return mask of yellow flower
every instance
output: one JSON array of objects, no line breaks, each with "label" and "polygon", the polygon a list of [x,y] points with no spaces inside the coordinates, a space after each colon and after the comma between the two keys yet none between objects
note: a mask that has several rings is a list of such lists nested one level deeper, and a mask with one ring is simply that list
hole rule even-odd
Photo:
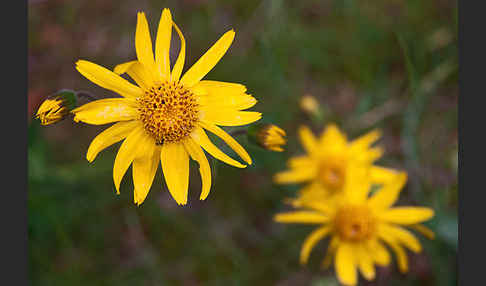
[{"label": "yellow flower", "polygon": [[352,168],[351,174],[352,178],[346,181],[343,195],[331,205],[323,200],[306,203],[305,207],[295,211],[277,214],[274,219],[281,223],[292,223],[313,224],[321,225],[309,235],[303,243],[300,255],[300,263],[305,264],[308,260],[311,251],[320,240],[330,236],[328,249],[323,262],[323,267],[328,267],[334,257],[335,274],[343,285],[357,285],[357,269],[368,280],[373,280],[375,276],[375,264],[383,266],[390,264],[390,255],[383,243],[388,245],[395,254],[399,269],[404,274],[408,269],[408,261],[404,247],[416,253],[421,252],[422,248],[420,243],[414,235],[403,226],[408,226],[432,239],[434,233],[420,223],[433,217],[434,212],[431,208],[402,206],[392,207],[398,198],[399,194],[407,179],[406,173],[401,173],[386,183],[377,191],[368,198],[369,193],[372,185],[368,173],[358,169]]},{"label": "yellow flower", "polygon": [[290,170],[277,173],[274,177],[274,181],[279,184],[308,183],[300,192],[299,198],[291,201],[294,205],[298,205],[306,200],[312,201],[316,199],[330,198],[334,198],[341,193],[342,189],[346,182],[348,177],[349,166],[354,165],[370,170],[371,182],[376,184],[380,184],[393,179],[397,172],[393,170],[373,165],[373,162],[377,160],[382,155],[383,151],[380,147],[370,147],[380,136],[380,132],[376,130],[370,132],[348,143],[346,136],[333,124],[329,124],[318,139],[314,136],[308,127],[303,126],[299,128],[299,133],[300,141],[307,153],[306,155],[298,156],[291,158],[287,164]]},{"label": "yellow flower", "polygon": [[256,124],[248,128],[248,135],[251,140],[263,148],[272,151],[280,152],[284,151],[283,147],[287,141],[285,137],[286,133],[283,129],[273,124]]},{"label": "yellow flower", "polygon": [[[226,52],[234,38],[235,34],[233,30],[226,32],[181,78],[185,57],[185,40],[180,30],[173,21],[169,9],[163,9],[157,33],[154,55],[148,24],[143,12],[139,12],[135,36],[136,60],[121,64],[114,68],[114,72],[88,61],[80,60],[76,63],[76,69],[89,80],[100,86],[120,94],[123,98],[112,98],[93,101],[74,110],[75,120],[97,125],[117,122],[97,136],[92,142],[87,153],[87,160],[92,162],[101,150],[125,138],[114,161],[113,178],[118,194],[121,180],[128,168],[133,162],[134,202],[139,205],[145,200],[151,186],[160,161],[169,192],[179,205],[187,204],[189,172],[189,157],[198,162],[202,181],[201,200],[207,199],[211,184],[211,170],[203,149],[216,158],[230,165],[241,168],[247,167],[228,156],[212,143],[206,133],[205,129],[218,136],[232,148],[246,163],[251,164],[252,160],[244,148],[222,129],[218,126],[236,126],[248,124],[261,119],[261,114],[257,112],[241,111],[256,105],[256,99],[247,93],[243,84],[205,80],[201,80],[217,63]],[[181,49],[174,65],[170,68],[169,52],[172,28],[174,28],[181,41]],[[119,76],[125,72],[138,84],[135,85]]]},{"label": "yellow flower", "polygon": [[319,104],[315,97],[309,94],[305,94],[305,95],[301,97],[299,104],[300,104],[300,108],[305,112],[309,114],[314,115],[318,113],[319,111]]},{"label": "yellow flower", "polygon": [[36,116],[40,121],[42,125],[48,125],[56,123],[64,119],[74,107],[76,103],[76,97],[74,92],[66,90],[62,90],[54,95],[49,97],[44,101],[42,103],[38,109]]}]

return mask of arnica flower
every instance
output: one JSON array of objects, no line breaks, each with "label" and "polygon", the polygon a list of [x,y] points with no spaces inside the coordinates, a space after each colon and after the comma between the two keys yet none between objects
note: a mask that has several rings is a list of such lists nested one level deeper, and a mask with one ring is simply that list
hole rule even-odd
[{"label": "arnica flower", "polygon": [[[189,157],[198,162],[202,181],[201,200],[207,199],[211,184],[211,170],[203,149],[216,158],[230,165],[241,168],[246,166],[228,156],[212,143],[208,137],[205,130],[215,134],[230,146],[248,165],[253,162],[243,147],[219,126],[234,126],[245,125],[259,120],[262,116],[259,112],[241,111],[256,105],[256,99],[247,93],[243,84],[205,80],[201,79],[218,63],[233,41],[235,34],[233,30],[227,32],[181,77],[184,64],[186,43],[181,31],[173,21],[169,10],[164,8],[158,28],[154,54],[147,20],[144,13],[139,12],[135,36],[135,44],[137,59],[116,66],[113,72],[96,64],[80,59],[76,64],[76,69],[89,80],[100,86],[118,93],[123,97],[97,100],[84,105],[72,111],[75,115],[74,120],[96,125],[117,122],[97,136],[90,145],[87,154],[87,160],[92,162],[100,151],[113,144],[124,139],[116,156],[114,164],[113,177],[117,193],[123,176],[131,164],[134,186],[134,202],[139,205],[145,200],[151,186],[160,161],[169,192],[178,204],[183,205],[187,204],[189,172]],[[178,56],[171,70],[169,56],[172,28],[174,28],[181,41],[181,48]],[[136,86],[119,75],[126,73],[138,84]]]},{"label": "arnica flower", "polygon": [[273,151],[280,152],[284,151],[283,146],[287,143],[286,136],[286,132],[281,128],[273,124],[255,124],[248,128],[248,135],[250,139],[261,147],[267,150]]},{"label": "arnica flower", "polygon": [[328,267],[334,257],[334,268],[339,281],[345,285],[357,285],[358,270],[366,280],[371,280],[375,278],[375,265],[385,266],[390,263],[390,255],[384,244],[387,244],[396,256],[399,270],[404,274],[408,269],[408,260],[405,248],[417,253],[422,251],[421,245],[417,238],[404,226],[408,226],[417,231],[433,238],[433,232],[421,223],[433,217],[434,212],[431,208],[404,206],[391,207],[398,198],[407,177],[405,173],[401,173],[384,185],[368,198],[372,186],[367,173],[357,169],[351,173],[354,178],[346,180],[344,194],[332,204],[322,201],[306,202],[305,206],[295,211],[277,214],[274,219],[281,223],[296,223],[321,225],[304,240],[300,255],[300,263],[305,264],[308,260],[311,251],[319,241],[329,236],[330,238],[323,264],[324,267]]},{"label": "arnica flower", "polygon": [[38,109],[36,116],[40,121],[42,125],[50,125],[58,122],[66,118],[70,110],[74,109],[76,102],[76,97],[74,92],[66,90],[62,90],[44,100]]},{"label": "arnica flower", "polygon": [[347,141],[346,135],[341,132],[336,125],[330,124],[325,129],[319,138],[315,137],[308,127],[303,126],[299,128],[299,138],[307,154],[291,158],[287,164],[290,170],[277,173],[274,177],[274,181],[279,184],[307,183],[304,188],[300,190],[300,194],[299,198],[291,201],[296,206],[304,200],[310,200],[327,198],[331,199],[340,194],[348,178],[349,165],[355,165],[370,170],[371,182],[377,184],[381,184],[393,178],[397,175],[397,171],[390,169],[373,165],[374,161],[381,157],[383,150],[379,147],[370,147],[380,136],[380,132],[377,130],[372,131],[350,142]]},{"label": "arnica flower", "polygon": [[305,95],[301,97],[299,104],[300,104],[300,108],[305,112],[311,115],[316,115],[319,111],[319,104],[314,96],[313,96],[309,94],[305,94]]}]

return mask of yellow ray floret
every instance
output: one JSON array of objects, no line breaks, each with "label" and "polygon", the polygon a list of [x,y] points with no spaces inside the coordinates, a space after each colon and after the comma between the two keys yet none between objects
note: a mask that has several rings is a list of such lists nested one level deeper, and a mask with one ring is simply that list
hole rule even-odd
[{"label": "yellow ray floret", "polygon": [[[186,42],[181,31],[173,21],[169,9],[163,9],[158,28],[154,52],[148,24],[144,12],[137,13],[137,25],[135,35],[135,47],[137,59],[118,65],[112,71],[88,61],[80,60],[76,62],[76,69],[89,80],[102,87],[117,93],[123,97],[97,100],[72,110],[75,122],[83,122],[96,125],[114,123],[94,139],[88,149],[86,157],[91,163],[101,150],[123,140],[114,162],[113,177],[117,193],[124,175],[131,165],[134,185],[134,202],[139,205],[144,201],[150,189],[160,162],[165,180],[170,194],[179,205],[187,204],[189,177],[189,157],[198,163],[202,182],[201,200],[207,199],[211,186],[211,170],[204,150],[217,159],[235,167],[242,168],[246,166],[222,152],[218,147],[211,142],[205,130],[209,131],[222,139],[248,164],[252,163],[250,156],[243,147],[219,126],[239,126],[253,123],[261,118],[261,113],[245,110],[254,106],[257,101],[242,84],[216,81],[203,79],[224,55],[234,40],[235,33],[232,29],[226,33],[182,76],[185,59]],[[176,32],[181,42],[180,52],[171,70],[169,53],[173,28]],[[133,80],[135,84],[121,77],[125,73]]]},{"label": "yellow ray floret", "polygon": [[390,255],[384,244],[388,245],[396,257],[399,270],[404,273],[408,271],[408,260],[405,249],[418,253],[422,251],[422,246],[416,237],[407,227],[425,235],[429,238],[433,238],[434,234],[431,230],[421,224],[434,216],[434,210],[424,207],[393,207],[406,180],[406,175],[402,173],[387,181],[374,193],[368,197],[372,185],[370,180],[366,178],[367,174],[363,174],[356,169],[351,169],[348,180],[355,181],[364,186],[365,191],[361,191],[364,195],[354,193],[355,184],[345,184],[342,196],[331,203],[327,200],[317,199],[312,203],[307,203],[290,212],[276,214],[274,220],[281,223],[290,223],[311,224],[319,226],[304,240],[301,248],[300,261],[303,264],[307,263],[312,249],[321,241],[327,237],[331,237],[326,255],[323,261],[323,266],[327,267],[333,259],[336,274],[339,281],[344,285],[357,285],[359,271],[366,280],[375,280],[375,265],[385,266],[391,262]]}]

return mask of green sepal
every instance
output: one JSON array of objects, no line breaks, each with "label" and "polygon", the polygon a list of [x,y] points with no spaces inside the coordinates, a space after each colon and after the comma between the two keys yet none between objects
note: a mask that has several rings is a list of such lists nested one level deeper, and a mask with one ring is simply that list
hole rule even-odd
[{"label": "green sepal", "polygon": [[257,123],[250,125],[247,129],[247,137],[250,142],[260,147],[262,147],[258,140],[257,134],[258,134],[260,130],[264,127],[265,124],[263,123]]},{"label": "green sepal", "polygon": [[65,101],[65,105],[68,110],[69,111],[70,111],[77,107],[77,96],[75,91],[67,89],[62,89],[54,94],[54,97],[60,97]]}]

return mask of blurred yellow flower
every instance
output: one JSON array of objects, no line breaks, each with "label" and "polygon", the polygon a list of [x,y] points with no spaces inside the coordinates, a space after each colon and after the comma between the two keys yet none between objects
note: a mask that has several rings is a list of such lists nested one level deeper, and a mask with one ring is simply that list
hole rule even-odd
[{"label": "blurred yellow flower", "polygon": [[300,190],[300,194],[298,198],[290,201],[295,205],[299,205],[306,200],[312,201],[316,199],[333,198],[340,194],[347,180],[348,176],[349,166],[354,165],[366,169],[370,169],[371,182],[377,184],[381,184],[392,179],[397,175],[397,171],[390,169],[373,165],[374,161],[381,157],[383,150],[379,147],[370,147],[380,136],[380,132],[376,130],[370,132],[350,142],[347,141],[346,135],[341,132],[335,124],[329,124],[322,133],[320,138],[316,138],[312,133],[308,127],[303,126],[299,128],[299,138],[307,154],[291,158],[287,164],[290,170],[285,171],[278,173],[274,176],[274,181],[279,184],[308,183],[304,188]]},{"label": "blurred yellow flower", "polygon": [[390,255],[383,243],[387,244],[395,254],[399,269],[403,273],[408,272],[408,260],[404,247],[418,254],[422,249],[421,244],[414,235],[402,226],[409,226],[413,229],[426,234],[428,238],[433,238],[433,231],[420,224],[434,216],[433,209],[422,207],[414,207],[406,206],[392,207],[398,198],[399,194],[407,179],[406,173],[400,173],[384,185],[368,198],[372,184],[368,173],[362,169],[351,167],[350,177],[344,184],[344,194],[331,204],[324,200],[307,201],[305,206],[295,211],[277,214],[274,218],[276,222],[285,223],[316,224],[320,226],[309,235],[303,243],[300,255],[300,263],[305,264],[308,260],[311,251],[319,241],[329,236],[329,245],[323,263],[323,267],[328,267],[334,257],[334,268],[339,281],[345,285],[357,285],[357,269],[368,280],[373,280],[375,276],[375,264],[383,266],[390,264]]},{"label": "blurred yellow flower", "polygon": [[[122,178],[131,164],[134,186],[134,202],[139,205],[145,200],[151,186],[160,161],[169,192],[179,205],[187,204],[189,172],[189,157],[198,162],[202,181],[201,200],[207,199],[211,184],[211,170],[203,149],[216,158],[235,167],[242,168],[246,166],[228,156],[212,143],[206,133],[205,129],[218,136],[232,148],[246,163],[251,164],[252,160],[244,148],[222,129],[218,126],[236,126],[249,124],[262,118],[259,112],[241,111],[256,105],[256,99],[247,93],[244,85],[234,83],[204,80],[201,79],[218,63],[233,41],[235,34],[233,30],[227,32],[181,77],[184,64],[186,43],[181,31],[173,21],[169,10],[164,8],[158,27],[154,54],[148,25],[144,12],[139,12],[135,36],[136,60],[121,64],[114,68],[114,72],[88,61],[80,60],[76,63],[76,69],[89,80],[102,87],[118,93],[123,97],[97,100],[84,105],[72,111],[75,115],[74,120],[96,125],[117,122],[97,136],[90,145],[87,154],[87,161],[93,161],[99,152],[109,146],[124,139],[116,156],[113,172],[113,179],[118,193]],[[171,71],[169,55],[172,27],[177,33],[181,42],[180,52]],[[138,85],[133,84],[121,77],[126,72]]]},{"label": "blurred yellow flower", "polygon": [[263,148],[272,151],[280,152],[284,151],[283,146],[287,143],[286,136],[286,132],[281,128],[273,124],[256,124],[248,128],[248,135],[250,139]]},{"label": "blurred yellow flower", "polygon": [[305,112],[309,114],[314,115],[318,113],[319,111],[319,104],[315,97],[309,94],[305,94],[305,95],[301,97],[299,104],[300,104],[300,108]]}]

